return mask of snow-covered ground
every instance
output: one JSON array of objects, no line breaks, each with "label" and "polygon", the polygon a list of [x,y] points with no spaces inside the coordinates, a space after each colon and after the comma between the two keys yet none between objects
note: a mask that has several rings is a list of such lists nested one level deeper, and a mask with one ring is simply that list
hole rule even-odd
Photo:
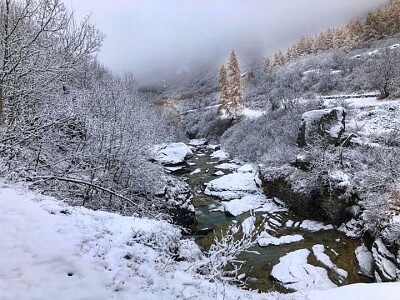
[{"label": "snow-covered ground", "polygon": [[[100,211],[91,211],[81,207],[70,207],[54,199],[25,191],[21,188],[2,186],[0,190],[0,226],[1,230],[0,253],[0,300],[30,299],[159,299],[222,299],[224,293],[228,294],[225,299],[263,299],[261,297],[235,287],[227,286],[223,289],[214,283],[210,283],[191,269],[193,260],[202,256],[197,246],[191,240],[181,240],[180,230],[166,222],[122,216]],[[177,250],[186,261],[178,263],[172,259],[169,252]],[[265,299],[277,299],[264,294]]]},{"label": "snow-covered ground", "polygon": [[[284,300],[329,299],[396,300],[400,292],[400,283],[365,285],[361,284],[323,291],[303,292],[286,295],[276,293],[262,294],[243,290],[236,287],[210,282],[193,270],[193,266],[203,255],[193,241],[181,239],[180,231],[175,227],[163,221],[125,217],[116,214],[98,211],[93,211],[80,207],[71,207],[52,198],[29,192],[21,186],[10,186],[0,183],[0,226],[1,230],[0,251],[0,300],[31,299],[83,299],[87,300],[126,299],[256,299]],[[309,255],[309,250],[301,250],[289,259],[300,260],[302,266],[314,275],[321,273],[314,267],[310,268],[305,259]],[[284,277],[288,269],[281,266],[273,272],[279,279]],[[317,281],[306,288],[319,287],[320,282],[325,288],[333,285],[324,278],[324,282]],[[178,251],[183,261],[179,262],[171,258],[171,253]],[[255,220],[248,218],[247,227],[251,227]],[[296,275],[304,273],[293,265],[289,268],[296,268]]]}]

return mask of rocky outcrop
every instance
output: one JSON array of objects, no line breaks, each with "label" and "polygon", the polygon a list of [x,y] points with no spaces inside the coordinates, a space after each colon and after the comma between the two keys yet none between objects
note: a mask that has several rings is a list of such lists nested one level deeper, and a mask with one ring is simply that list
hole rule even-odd
[{"label": "rocky outcrop", "polygon": [[320,184],[315,185],[309,180],[310,175],[307,171],[303,171],[291,166],[287,165],[279,168],[264,168],[260,170],[260,176],[264,191],[268,197],[276,197],[283,201],[288,207],[292,211],[300,216],[316,220],[333,223],[338,225],[348,221],[352,218],[351,209],[356,201],[356,196],[347,196],[347,191],[342,187],[338,186],[333,188]]},{"label": "rocky outcrop", "polygon": [[345,130],[345,124],[346,110],[341,107],[337,107],[337,108],[318,110],[309,111],[303,114],[299,129],[297,143],[299,147],[303,147],[307,145],[314,145],[320,143],[323,141],[335,145],[339,144],[341,137]]},{"label": "rocky outcrop", "polygon": [[372,253],[376,268],[374,273],[375,279],[379,282],[385,282],[400,281],[400,272],[399,274],[400,264],[399,249],[394,245],[385,245],[384,240],[379,238],[375,240],[372,246]]}]

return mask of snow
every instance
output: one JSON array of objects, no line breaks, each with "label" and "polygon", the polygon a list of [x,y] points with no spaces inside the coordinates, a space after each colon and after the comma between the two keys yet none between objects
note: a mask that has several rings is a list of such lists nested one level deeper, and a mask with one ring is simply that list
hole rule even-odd
[{"label": "snow", "polygon": [[374,243],[372,250],[372,253],[375,263],[379,269],[386,278],[391,281],[396,279],[396,275],[397,269],[396,265],[388,258],[395,260],[395,259],[394,255],[390,253],[380,239],[377,239]]},{"label": "snow", "polygon": [[282,285],[286,288],[298,291],[304,291],[316,289],[327,289],[337,287],[329,278],[326,269],[319,267],[313,266],[307,263],[307,260],[310,253],[309,249],[301,249],[290,253],[289,253],[279,259],[279,263],[273,267],[271,274],[275,279],[282,283]]},{"label": "snow", "polygon": [[263,194],[259,194],[257,195],[246,195],[239,199],[235,199],[230,201],[224,202],[222,204],[223,211],[227,212],[231,215],[236,217],[246,212],[253,210],[257,212],[273,212],[284,211],[285,209],[277,206],[271,199],[267,199]]},{"label": "snow", "polygon": [[251,216],[247,218],[242,222],[242,230],[244,235],[249,235],[255,230],[255,226],[256,218],[255,216]]},{"label": "snow", "polygon": [[208,183],[205,190],[205,194],[218,197],[224,200],[229,200],[241,198],[249,194],[258,194],[260,191],[256,184],[255,177],[254,173],[234,173],[225,175],[212,181]]},{"label": "snow", "polygon": [[[133,274],[124,256],[129,254],[135,257],[147,257],[139,267],[139,273],[150,275],[150,261],[156,257],[156,248],[175,246],[179,241],[179,230],[166,223],[125,217],[101,212],[95,212],[79,207],[68,207],[49,198],[31,193],[25,195],[10,188],[2,188],[0,196],[0,226],[2,230],[2,240],[0,247],[0,299],[27,299],[28,295],[30,299],[113,299],[116,289],[128,292],[123,283]],[[139,248],[136,243],[139,239],[149,241],[162,227],[163,233],[158,240],[153,241],[153,248],[145,247]],[[141,292],[137,291],[140,297]]]},{"label": "snow", "polygon": [[218,171],[214,173],[216,176],[221,176],[225,175],[225,173],[221,171]]},{"label": "snow", "polygon": [[379,54],[380,52],[381,51],[377,49],[369,52],[368,53],[369,56],[373,56]]},{"label": "snow", "polygon": [[398,100],[388,100],[382,101],[384,100],[378,100],[377,97],[370,97],[366,98],[352,98],[346,99],[346,102],[350,107],[355,108],[362,108],[376,106],[389,105],[398,102]]},{"label": "snow", "polygon": [[196,168],[195,170],[190,173],[190,175],[192,175],[197,174],[201,172],[201,168]]},{"label": "snow", "polygon": [[348,276],[348,272],[344,270],[337,267],[331,260],[329,256],[324,253],[326,248],[322,245],[318,244],[319,245],[314,245],[312,248],[314,254],[317,260],[325,266],[335,272],[338,277],[340,282],[342,283]]},{"label": "snow", "polygon": [[327,225],[324,224],[320,222],[311,220],[305,220],[300,224],[300,228],[304,229],[308,231],[314,232],[322,230],[329,230],[334,229],[334,226],[329,224]]},{"label": "snow", "polygon": [[262,247],[270,245],[277,245],[288,244],[300,241],[304,239],[303,236],[299,235],[290,235],[282,236],[278,238],[271,236],[268,232],[264,232],[260,234],[260,235],[257,242]]},{"label": "snow", "polygon": [[253,164],[247,163],[249,164],[246,164],[237,169],[237,172],[243,173],[247,173],[254,172],[257,170],[256,166]]},{"label": "snow", "polygon": [[342,73],[342,70],[332,70],[331,69],[330,74],[334,75],[338,75]]},{"label": "snow", "polygon": [[338,187],[343,187],[345,188],[351,186],[350,180],[350,176],[342,171],[343,170],[336,169],[338,170],[334,170],[329,173],[329,177],[331,181],[331,182],[335,182]]},{"label": "snow", "polygon": [[288,220],[285,225],[285,226],[289,228],[292,227],[293,227],[294,223],[294,221],[290,220]]},{"label": "snow", "polygon": [[183,169],[183,166],[167,166],[165,167],[164,168],[164,169],[171,172],[175,172]]},{"label": "snow", "polygon": [[298,299],[316,300],[336,300],[340,299],[363,300],[398,300],[400,293],[400,283],[379,283],[366,284],[360,283],[358,284],[354,284],[332,289],[320,291],[312,291],[307,293],[307,296],[301,297],[303,296],[298,295]]},{"label": "snow", "polygon": [[337,229],[340,231],[345,233],[347,235],[346,236],[354,238],[359,238],[362,236],[363,232],[363,228],[362,224],[354,219],[353,219],[345,223],[344,223]]},{"label": "snow", "polygon": [[234,163],[223,163],[215,166],[216,169],[229,170],[235,170],[239,168],[240,166]]},{"label": "snow", "polygon": [[[27,299],[90,299],[97,300],[120,299],[150,300],[163,299],[169,300],[178,299],[284,299],[278,293],[260,294],[243,290],[233,286],[209,282],[206,278],[196,273],[193,269],[196,261],[203,259],[203,255],[195,242],[187,239],[181,240],[180,229],[163,221],[126,217],[111,213],[90,210],[80,207],[70,207],[52,198],[25,191],[20,187],[2,187],[0,189],[0,225],[1,231],[0,254],[0,300]],[[180,257],[185,261],[177,262],[172,259],[170,251],[179,250]]]},{"label": "snow", "polygon": [[373,268],[374,262],[372,254],[365,245],[364,243],[363,245],[359,246],[355,251],[355,253],[358,263],[360,267],[360,272],[361,274],[369,277],[373,277]]},{"label": "snow", "polygon": [[229,159],[229,154],[226,152],[222,150],[218,150],[214,152],[210,155],[210,157],[215,159],[224,160]]},{"label": "snow", "polygon": [[330,127],[329,131],[327,131],[331,137],[338,138],[340,133],[344,130],[343,124],[343,120],[346,113],[346,110],[342,107],[334,107],[334,108],[315,110],[313,110],[306,112],[302,115],[302,124],[304,123],[306,127],[306,133],[309,132],[309,128],[312,126],[315,126],[318,122],[323,116],[331,114],[332,112],[336,112],[337,118],[337,123],[334,125]]},{"label": "snow", "polygon": [[207,141],[205,140],[207,139],[193,139],[191,140],[190,140],[188,144],[192,146],[201,146],[205,145]]},{"label": "snow", "polygon": [[[344,299],[365,300],[396,300],[400,292],[400,283],[358,284],[322,291],[300,292],[289,295],[274,293],[260,293],[243,290],[233,286],[209,282],[206,278],[193,271],[193,266],[204,257],[197,245],[191,240],[181,238],[179,229],[163,221],[120,216],[116,214],[99,211],[93,211],[80,207],[71,207],[55,199],[30,192],[20,186],[5,186],[3,183],[0,187],[0,225],[1,231],[0,254],[0,300],[27,299],[94,299],[98,300],[119,299],[151,300],[162,299],[215,299],[318,300]],[[312,289],[334,287],[322,269],[307,264],[308,250],[302,249],[291,253],[280,259],[280,264],[274,267],[274,276],[286,282],[288,288],[301,289]],[[243,231],[250,232],[254,220],[252,216],[242,223]],[[168,250],[178,249],[180,257],[184,260],[179,262],[172,260]],[[281,264],[287,264],[288,270]]]},{"label": "snow", "polygon": [[318,69],[312,69],[305,71],[301,74],[303,74],[303,76],[307,76],[307,75],[316,73],[316,74],[320,73],[320,70]]},{"label": "snow", "polygon": [[248,118],[252,119],[256,119],[264,115],[265,113],[265,111],[254,110],[247,108],[246,108],[241,111],[241,115],[242,115]]},{"label": "snow", "polygon": [[210,144],[206,146],[208,147],[206,148],[212,149],[210,150],[215,150],[219,147],[221,146],[217,144]]},{"label": "snow", "polygon": [[174,165],[177,164],[182,163],[189,157],[193,156],[193,151],[185,144],[181,142],[177,143],[165,144],[155,146],[154,150],[155,154],[155,160],[156,160],[164,164],[170,164]]}]

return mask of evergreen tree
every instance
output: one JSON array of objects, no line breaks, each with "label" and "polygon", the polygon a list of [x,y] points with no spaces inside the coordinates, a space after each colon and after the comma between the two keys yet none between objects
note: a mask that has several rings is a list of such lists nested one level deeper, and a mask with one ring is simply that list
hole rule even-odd
[{"label": "evergreen tree", "polygon": [[239,64],[236,55],[233,50],[230,55],[229,62],[228,61],[229,89],[230,102],[228,113],[234,120],[237,116],[239,111],[244,107],[243,92],[243,86],[241,80],[241,74]]},{"label": "evergreen tree", "polygon": [[235,119],[239,114],[240,110],[242,110],[245,106],[243,98],[243,87],[241,79],[241,74],[239,64],[236,55],[233,50],[230,55],[227,70],[224,65],[220,67],[219,76],[219,83],[221,91],[220,100],[220,112],[229,118]]},{"label": "evergreen tree", "polygon": [[228,111],[229,103],[230,99],[229,90],[229,84],[227,78],[227,72],[225,66],[226,65],[222,65],[219,72],[219,82],[221,94],[220,95],[220,101],[219,99],[220,105],[220,110],[223,110]]}]

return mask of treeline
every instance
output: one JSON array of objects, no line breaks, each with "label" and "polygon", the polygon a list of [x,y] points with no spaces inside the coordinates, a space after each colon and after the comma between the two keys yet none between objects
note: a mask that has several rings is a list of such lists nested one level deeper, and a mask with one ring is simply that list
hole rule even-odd
[{"label": "treeline", "polygon": [[151,91],[138,91],[134,78],[129,75],[119,76],[106,69],[95,58],[105,37],[86,19],[78,23],[60,0],[5,0],[0,5],[0,176],[12,180],[23,180],[47,193],[77,204],[97,209],[117,210],[123,213],[139,213],[148,214],[153,210],[160,211],[160,206],[165,206],[162,200],[157,198],[156,193],[165,192],[166,179],[160,167],[149,162],[148,152],[153,144],[174,136],[169,117],[156,105],[150,101],[153,96]]},{"label": "treeline", "polygon": [[340,28],[330,28],[312,37],[303,37],[298,41],[288,48],[286,52],[278,51],[273,58],[267,58],[265,64],[265,68],[272,68],[284,64],[288,61],[298,58],[305,55],[312,54],[333,49],[341,49],[348,51],[358,48],[366,43],[394,36],[400,32],[400,0],[391,0],[389,4],[374,11],[369,12],[363,22],[358,20],[353,21]]}]

